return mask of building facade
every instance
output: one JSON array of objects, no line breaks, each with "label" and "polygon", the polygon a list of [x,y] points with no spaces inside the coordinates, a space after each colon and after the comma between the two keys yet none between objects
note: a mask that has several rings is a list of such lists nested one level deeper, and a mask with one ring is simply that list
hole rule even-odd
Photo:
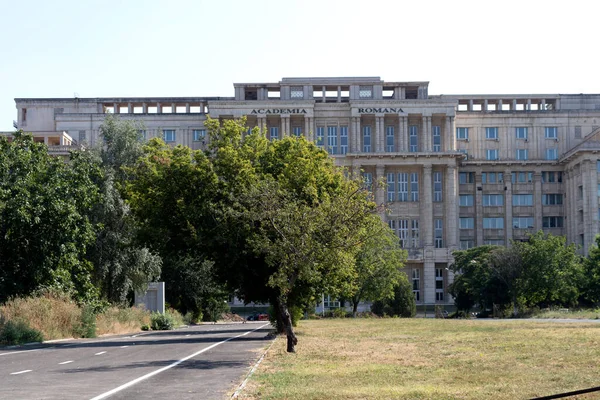
[{"label": "building facade", "polygon": [[[598,231],[600,184],[600,95],[428,95],[428,82],[385,82],[377,77],[347,78],[285,78],[276,83],[234,83],[235,97],[15,99],[18,112],[17,126],[37,137],[69,137],[71,145],[94,145],[100,141],[99,128],[107,113],[142,122],[145,129],[140,133],[147,139],[160,136],[168,143],[185,145],[195,149],[203,148],[206,138],[204,123],[209,113],[212,118],[226,119],[246,117],[249,128],[259,126],[272,141],[289,135],[306,137],[328,152],[337,164],[362,175],[372,189],[376,203],[387,205],[381,216],[397,234],[401,244],[408,252],[407,272],[418,304],[450,304],[452,300],[446,291],[453,278],[447,267],[452,261],[452,251],[487,244],[507,245],[509,241],[526,239],[527,233],[542,230],[557,235],[566,235],[568,241],[581,245],[581,253],[586,255]],[[57,143],[64,151],[66,139]]]}]

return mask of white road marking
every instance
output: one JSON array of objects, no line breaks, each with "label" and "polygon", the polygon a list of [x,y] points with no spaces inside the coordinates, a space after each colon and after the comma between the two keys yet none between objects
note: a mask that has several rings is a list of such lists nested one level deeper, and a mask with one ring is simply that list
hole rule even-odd
[{"label": "white road marking", "polygon": [[94,355],[101,355],[106,353],[106,351],[101,351],[103,352],[99,352]]},{"label": "white road marking", "polygon": [[14,351],[15,352],[0,353],[0,356],[14,354],[30,352],[38,351],[42,349],[32,349],[32,350]]},{"label": "white road marking", "polygon": [[126,348],[130,346],[127,345],[123,345],[125,346],[120,346],[120,348]]},{"label": "white road marking", "polygon": [[11,373],[11,375],[16,375],[30,372],[33,370],[24,370],[22,371]]},{"label": "white road marking", "polygon": [[190,334],[186,334],[188,335],[184,335],[187,337],[192,336]]},{"label": "white road marking", "polygon": [[70,363],[74,362],[73,360],[69,360],[69,361],[60,362],[59,365],[69,364]]},{"label": "white road marking", "polygon": [[220,342],[211,345],[197,352],[183,358],[169,365],[147,374],[140,377],[118,387],[109,391],[99,395],[90,400],[101,400],[106,398],[151,377],[174,367],[186,361],[219,345],[240,337],[242,337],[262,328],[265,326],[269,325],[268,323],[257,328],[239,335],[232,337]]}]

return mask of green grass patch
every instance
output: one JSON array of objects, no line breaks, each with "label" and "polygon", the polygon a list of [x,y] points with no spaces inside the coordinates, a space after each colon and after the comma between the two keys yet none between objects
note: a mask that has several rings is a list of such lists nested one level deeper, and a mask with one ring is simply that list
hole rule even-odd
[{"label": "green grass patch", "polygon": [[278,338],[241,398],[254,399],[522,399],[587,388],[600,385],[598,363],[600,356],[600,323],[559,323],[548,321],[504,320],[382,319],[301,320],[297,331],[299,342],[296,355],[285,353],[285,338]]}]

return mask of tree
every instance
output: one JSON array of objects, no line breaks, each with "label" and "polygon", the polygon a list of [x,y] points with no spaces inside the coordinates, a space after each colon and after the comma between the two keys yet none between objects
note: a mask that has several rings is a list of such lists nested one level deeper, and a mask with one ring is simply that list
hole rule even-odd
[{"label": "tree", "polygon": [[407,257],[406,251],[400,248],[397,236],[381,220],[378,216],[373,214],[370,221],[371,225],[364,231],[365,238],[356,256],[355,266],[356,272],[356,281],[354,290],[348,296],[353,305],[353,315],[356,316],[358,304],[362,301],[368,300],[372,301],[394,299],[395,290],[400,284],[402,277],[407,278],[401,270]]},{"label": "tree", "polygon": [[46,145],[34,142],[33,137],[17,130],[10,141],[4,137],[0,138],[0,302],[14,295],[27,295],[40,288],[51,287],[70,292],[81,301],[91,301],[97,296],[91,281],[91,265],[84,259],[86,246],[94,240],[94,230],[85,212],[98,200],[98,191],[94,181],[100,173],[97,166],[88,163],[76,154],[69,164],[48,155]]},{"label": "tree", "polygon": [[398,316],[406,318],[414,317],[416,314],[416,303],[414,294],[410,283],[407,276],[404,273],[397,282],[393,289],[393,295],[391,298],[387,298],[375,301],[371,308],[374,313],[381,316],[385,315],[392,316]]},{"label": "tree", "polygon": [[597,235],[595,239],[595,246],[591,246],[590,248],[588,257],[584,261],[584,272],[585,280],[582,286],[582,293],[585,300],[590,303],[595,305],[600,303],[600,235]]}]

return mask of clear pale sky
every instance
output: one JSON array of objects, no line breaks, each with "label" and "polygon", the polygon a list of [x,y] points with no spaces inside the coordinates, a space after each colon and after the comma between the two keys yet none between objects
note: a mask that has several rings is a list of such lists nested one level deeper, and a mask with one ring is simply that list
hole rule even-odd
[{"label": "clear pale sky", "polygon": [[590,0],[552,1],[406,1],[344,0],[263,1],[259,0],[163,1],[0,0],[0,131],[10,131],[16,115],[14,97],[87,97],[138,96],[234,96],[233,82],[277,82],[283,77],[327,76],[378,76],[387,81],[430,81],[429,94],[554,93],[600,93],[600,50],[596,25],[600,5]]}]

